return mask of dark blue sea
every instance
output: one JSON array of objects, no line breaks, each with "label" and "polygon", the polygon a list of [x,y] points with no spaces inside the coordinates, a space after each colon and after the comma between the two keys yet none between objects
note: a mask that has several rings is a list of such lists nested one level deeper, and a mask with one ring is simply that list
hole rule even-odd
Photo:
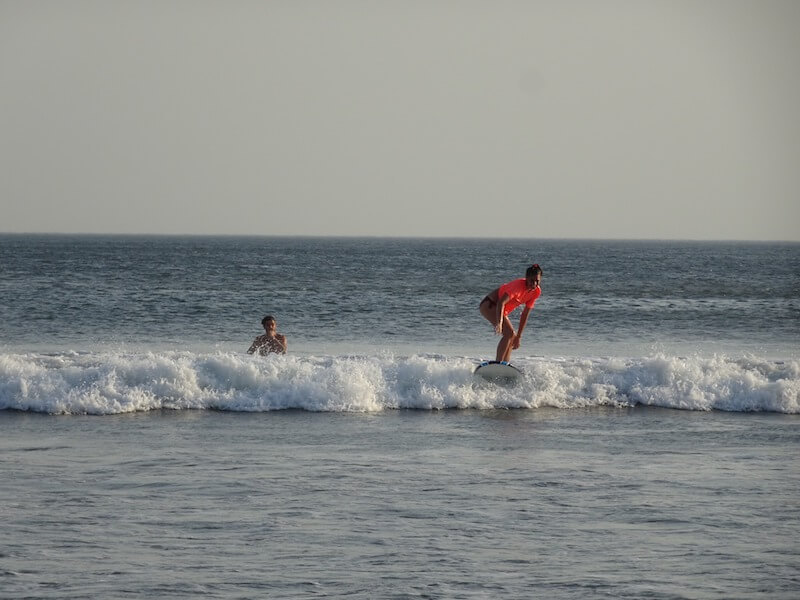
[{"label": "dark blue sea", "polygon": [[[800,244],[715,242],[6,235],[0,235],[0,523],[0,597],[5,598],[663,598],[797,598],[800,588]],[[505,387],[476,380],[471,372],[480,361],[493,358],[498,339],[477,311],[481,298],[535,261],[543,267],[542,292],[512,362],[526,374],[519,386]],[[287,356],[245,354],[265,314],[273,314],[290,344]]]}]

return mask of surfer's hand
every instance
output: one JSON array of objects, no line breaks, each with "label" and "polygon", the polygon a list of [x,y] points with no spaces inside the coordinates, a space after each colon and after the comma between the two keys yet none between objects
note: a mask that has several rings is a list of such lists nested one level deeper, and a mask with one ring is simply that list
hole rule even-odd
[{"label": "surfer's hand", "polygon": [[496,335],[502,335],[502,323],[498,323],[495,327],[494,330]]},{"label": "surfer's hand", "polygon": [[513,339],[513,342],[512,349],[518,349],[520,346],[521,341],[521,337],[519,335],[515,335]]}]

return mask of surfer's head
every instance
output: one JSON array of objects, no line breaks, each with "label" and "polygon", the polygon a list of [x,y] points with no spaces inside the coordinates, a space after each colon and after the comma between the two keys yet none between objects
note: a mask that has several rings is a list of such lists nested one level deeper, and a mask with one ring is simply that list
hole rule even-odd
[{"label": "surfer's head", "polygon": [[272,315],[268,315],[263,318],[261,322],[263,327],[267,330],[268,330],[276,325],[276,321],[274,317]]},{"label": "surfer's head", "polygon": [[541,280],[542,274],[542,270],[538,263],[537,263],[530,266],[526,271],[526,286],[530,289],[534,289],[538,287]]}]

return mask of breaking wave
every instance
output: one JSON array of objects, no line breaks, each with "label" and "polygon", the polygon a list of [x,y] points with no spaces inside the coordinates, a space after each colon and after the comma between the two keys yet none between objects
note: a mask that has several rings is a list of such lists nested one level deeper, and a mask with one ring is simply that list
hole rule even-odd
[{"label": "breaking wave", "polygon": [[255,357],[236,353],[150,352],[102,352],[46,354],[0,354],[0,410],[15,410],[54,414],[110,414],[167,409],[187,409],[261,412],[288,409],[336,412],[370,412],[397,409],[512,409],[656,406],[683,410],[800,413],[800,360],[772,361],[751,357],[678,357],[661,355],[635,358],[520,358],[514,363],[525,372],[524,380],[512,388],[479,381],[473,374],[478,359],[438,355],[286,356]]}]

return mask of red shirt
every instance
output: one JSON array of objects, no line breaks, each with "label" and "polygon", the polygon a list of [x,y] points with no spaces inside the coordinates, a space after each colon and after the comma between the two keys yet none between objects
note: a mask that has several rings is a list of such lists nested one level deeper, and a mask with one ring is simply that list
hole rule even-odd
[{"label": "red shirt", "polygon": [[519,306],[524,303],[528,309],[532,309],[536,300],[541,294],[541,287],[530,290],[526,288],[526,278],[520,278],[507,283],[501,286],[498,291],[498,301],[507,293],[509,297],[509,301],[505,304],[503,314],[507,315]]}]

